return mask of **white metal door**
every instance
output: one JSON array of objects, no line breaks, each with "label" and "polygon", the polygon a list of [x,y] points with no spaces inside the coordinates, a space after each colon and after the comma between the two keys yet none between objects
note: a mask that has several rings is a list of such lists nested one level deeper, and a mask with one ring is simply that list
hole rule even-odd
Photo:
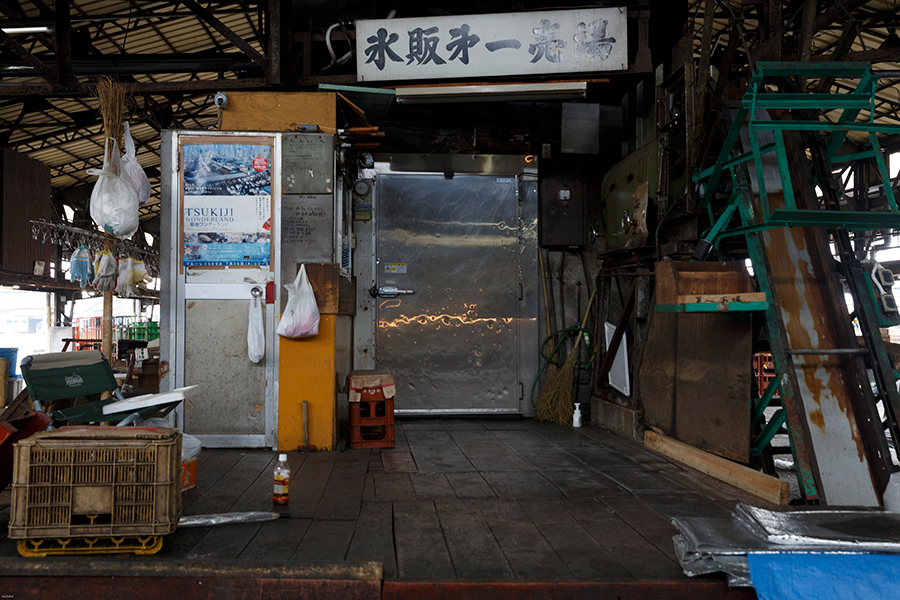
[{"label": "white metal door", "polygon": [[279,255],[274,250],[280,223],[280,135],[229,132],[220,134],[179,132],[168,148],[174,154],[172,179],[168,191],[172,204],[170,243],[163,257],[168,266],[171,336],[173,364],[175,386],[198,385],[200,391],[179,409],[179,425],[185,433],[198,436],[206,447],[272,447],[275,443],[277,404],[275,378],[277,359],[275,297],[263,304],[267,354],[261,363],[251,363],[247,353],[247,333],[252,292],[264,294],[269,281],[278,289]]}]

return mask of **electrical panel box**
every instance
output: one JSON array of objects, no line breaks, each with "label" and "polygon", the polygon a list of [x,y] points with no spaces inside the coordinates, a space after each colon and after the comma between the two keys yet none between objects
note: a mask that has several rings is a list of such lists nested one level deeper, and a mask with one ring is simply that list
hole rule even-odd
[{"label": "electrical panel box", "polygon": [[560,153],[573,154],[598,154],[600,150],[599,140],[600,120],[600,104],[563,103],[562,108],[561,139]]},{"label": "electrical panel box", "polygon": [[584,182],[579,178],[572,176],[550,176],[542,179],[540,185],[540,208],[539,237],[541,246],[584,246],[587,242],[586,219],[586,194]]},{"label": "electrical panel box", "polygon": [[335,186],[334,179],[334,136],[329,134],[292,134],[283,134],[282,153],[282,189],[284,194],[332,194]]}]

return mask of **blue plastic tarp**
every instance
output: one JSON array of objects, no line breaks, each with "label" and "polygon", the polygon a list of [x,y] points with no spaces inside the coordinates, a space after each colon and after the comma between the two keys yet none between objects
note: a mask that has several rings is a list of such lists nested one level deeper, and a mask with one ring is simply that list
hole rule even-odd
[{"label": "blue plastic tarp", "polygon": [[797,600],[801,599],[828,600],[870,600],[900,598],[900,554],[824,553],[791,553],[751,553],[747,555],[752,583],[760,600]]}]

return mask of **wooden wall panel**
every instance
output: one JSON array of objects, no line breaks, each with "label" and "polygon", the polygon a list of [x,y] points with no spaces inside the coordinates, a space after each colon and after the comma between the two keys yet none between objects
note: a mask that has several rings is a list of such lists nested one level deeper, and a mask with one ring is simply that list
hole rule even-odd
[{"label": "wooden wall panel", "polygon": [[30,275],[34,273],[35,261],[45,261],[44,277],[49,277],[52,244],[33,239],[29,221],[40,219],[51,220],[51,201],[50,170],[48,166],[9,149],[3,149],[0,153],[0,269],[12,273]]},{"label": "wooden wall panel", "polygon": [[677,314],[677,380],[675,384],[675,420],[674,436],[679,440],[705,451],[745,463],[749,460],[750,442],[750,400],[751,388],[752,330],[749,313],[725,314]]},{"label": "wooden wall panel", "polygon": [[337,111],[337,95],[333,93],[288,92],[283,93],[235,92],[228,92],[228,106],[222,112],[221,130],[246,131],[296,131],[300,124],[316,124],[326,133],[336,133]]},{"label": "wooden wall panel", "polygon": [[[671,437],[709,452],[742,462],[749,461],[752,340],[751,318],[748,313],[713,313],[699,314],[654,312],[649,325],[639,377],[640,399],[647,424]],[[742,293],[753,291],[753,284],[742,264],[734,263],[674,262],[666,259],[656,265],[656,305],[674,305],[679,295]]]}]

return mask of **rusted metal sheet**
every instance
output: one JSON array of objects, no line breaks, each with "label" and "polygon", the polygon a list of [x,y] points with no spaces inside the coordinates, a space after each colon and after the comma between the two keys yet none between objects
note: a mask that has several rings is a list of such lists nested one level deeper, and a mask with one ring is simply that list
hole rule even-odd
[{"label": "rusted metal sheet", "polygon": [[685,580],[676,581],[592,582],[546,582],[536,581],[504,582],[423,582],[385,581],[383,588],[383,600],[545,600],[595,600],[599,598],[615,598],[619,600],[756,600],[756,593],[750,588],[729,588],[724,581]]},{"label": "rusted metal sheet", "polygon": [[[863,393],[860,382],[867,381],[857,370],[861,364],[851,356],[825,355],[789,356],[791,349],[833,349],[855,347],[856,340],[848,334],[850,321],[842,294],[836,286],[837,276],[825,232],[821,229],[796,227],[769,230],[761,234],[775,309],[776,323],[769,323],[769,338],[773,341],[780,339],[787,346],[779,353],[782,364],[778,365],[783,400],[790,420],[793,412],[804,432],[804,442],[808,444],[820,499],[832,505],[878,506],[880,502],[877,485],[861,433],[855,408],[863,403],[856,396]],[[763,157],[763,168],[770,212],[785,205],[778,168],[772,155]],[[799,163],[801,153],[794,147],[791,178],[797,182],[811,180]],[[760,216],[763,210],[759,200],[755,174],[751,169],[751,183],[754,194],[754,211]],[[812,204],[811,192],[794,185],[799,208],[805,200]]]},{"label": "rusted metal sheet", "polygon": [[231,600],[251,600],[285,598],[314,598],[318,600],[378,600],[381,596],[381,581],[312,580],[265,578],[205,577],[130,577],[126,576],[92,577],[78,577],[76,586],[71,577],[43,576],[39,577],[3,577],[0,581],[4,596],[8,598],[40,598],[44,600],[94,600],[101,597],[107,600],[158,600],[162,598],[177,598],[181,600],[216,600],[224,598]]},{"label": "rusted metal sheet", "polygon": [[[853,407],[853,388],[857,377],[847,372],[854,368],[852,357],[829,355],[793,356],[793,371],[796,378],[795,392],[801,403],[806,422],[806,430],[815,455],[822,495],[829,504],[877,506],[879,502]],[[821,243],[811,237],[819,233],[814,230],[797,228],[772,230],[763,235],[769,257],[781,257],[769,263],[780,310],[782,326],[790,349],[822,349],[846,347],[835,338],[833,319],[848,319],[845,308],[842,312],[824,297],[822,279],[835,276],[823,261],[814,261],[812,254],[822,254]],[[774,208],[777,196],[770,194],[769,198]]]},{"label": "rusted metal sheet", "polygon": [[158,600],[168,598],[183,600],[251,600],[285,598],[309,598],[325,600],[379,600],[384,569],[380,563],[304,564],[290,565],[282,562],[260,563],[249,561],[186,561],[182,559],[119,557],[81,557],[40,560],[9,558],[0,566],[0,588],[5,598],[40,598],[44,600],[93,600],[100,597],[109,600]]},{"label": "rusted metal sheet", "polygon": [[40,598],[44,600],[93,600],[100,597],[109,600],[157,600],[168,597],[183,600],[251,600],[285,598],[313,598],[317,600],[411,600],[415,599],[440,600],[594,600],[598,598],[615,598],[622,600],[754,600],[756,596],[751,588],[728,588],[726,581],[681,580],[677,581],[591,582],[421,582],[387,581],[383,583],[379,580],[344,580],[228,577],[106,576],[79,577],[75,586],[71,577],[53,576],[8,576],[1,579],[4,596],[19,598]]}]

